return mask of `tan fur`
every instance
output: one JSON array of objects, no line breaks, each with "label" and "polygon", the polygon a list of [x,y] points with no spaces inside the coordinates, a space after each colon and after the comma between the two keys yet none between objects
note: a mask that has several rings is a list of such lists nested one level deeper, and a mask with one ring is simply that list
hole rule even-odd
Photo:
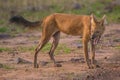
[{"label": "tan fur", "polygon": [[[100,21],[97,21],[95,17],[94,16],[94,15],[89,16],[87,15],[80,15],[66,14],[56,13],[51,15],[50,15],[45,18],[42,24],[43,29],[42,31],[42,35],[39,43],[36,49],[34,57],[34,67],[36,68],[38,67],[37,60],[37,55],[38,53],[49,40],[52,36],[53,37],[53,41],[52,46],[49,52],[50,57],[53,62],[54,62],[55,66],[62,66],[59,64],[57,64],[55,60],[53,55],[54,51],[56,48],[58,44],[60,36],[60,32],[63,32],[70,35],[77,36],[82,36],[83,44],[84,54],[86,63],[89,68],[93,67],[92,64],[94,64],[95,54],[95,47],[94,40],[100,39],[100,37],[103,33],[105,29],[104,26],[105,17],[102,17],[104,18]],[[88,44],[89,40],[91,43],[91,51],[92,57],[91,55],[91,60],[89,59],[88,50]]]}]

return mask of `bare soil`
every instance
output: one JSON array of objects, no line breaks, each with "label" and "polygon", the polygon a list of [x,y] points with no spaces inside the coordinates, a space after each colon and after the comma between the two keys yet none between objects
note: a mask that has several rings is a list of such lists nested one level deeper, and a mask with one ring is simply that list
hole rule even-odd
[{"label": "bare soil", "polygon": [[[12,50],[10,51],[1,51],[0,54],[0,80],[120,80],[120,24],[110,24],[110,25],[106,27],[106,29],[105,33],[101,39],[100,45],[99,43],[96,50],[96,56],[97,64],[101,65],[100,66],[100,68],[92,69],[88,69],[86,66],[84,61],[82,45],[80,41],[81,40],[79,36],[73,36],[67,35],[62,33],[61,35],[60,44],[64,44],[68,47],[71,48],[71,52],[68,54],[63,53],[65,52],[60,51],[59,54],[55,55],[55,60],[62,64],[62,67],[54,67],[52,61],[50,61],[49,56],[47,53],[48,52],[41,53],[41,51],[38,57],[39,66],[40,67],[36,69],[34,68],[33,67],[33,56],[34,56],[33,52],[25,51],[27,52],[17,51],[17,49],[19,46],[24,47],[36,46],[39,40],[41,33],[37,31],[35,32],[30,32],[18,34],[16,36],[12,37],[6,34],[0,38],[0,47],[8,47]],[[19,62],[18,59],[19,58],[23,59],[23,62]]]}]

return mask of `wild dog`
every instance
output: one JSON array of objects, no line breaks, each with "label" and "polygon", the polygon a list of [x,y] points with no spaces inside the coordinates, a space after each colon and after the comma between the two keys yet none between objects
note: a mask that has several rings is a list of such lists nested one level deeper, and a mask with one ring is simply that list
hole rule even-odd
[{"label": "wild dog", "polygon": [[[99,22],[93,14],[91,15],[82,15],[66,14],[59,13],[55,13],[53,14],[52,14],[46,17],[39,26],[42,26],[42,33],[40,41],[36,49],[35,48],[34,61],[34,68],[38,68],[37,60],[37,56],[39,52],[45,45],[50,39],[52,36],[53,38],[53,40],[51,48],[49,52],[49,55],[51,59],[54,63],[55,66],[59,67],[62,65],[60,64],[59,64],[55,61],[54,56],[55,55],[53,55],[56,48],[59,42],[60,36],[60,32],[62,32],[70,35],[77,36],[82,36],[82,40],[84,52],[84,56],[86,64],[87,64],[88,68],[94,68],[96,66],[95,61],[95,46],[99,41],[101,37],[105,30],[106,17],[104,15],[100,21]],[[90,42],[91,48],[91,59],[89,59],[88,50],[88,42]]]},{"label": "wild dog", "polygon": [[[55,13],[57,14],[53,14],[47,17],[46,18],[43,22],[42,27],[43,25],[43,29],[41,39],[39,43],[37,48],[36,49],[34,59],[34,66],[35,68],[38,67],[37,62],[37,57],[38,53],[49,40],[51,36],[52,38],[53,36],[53,41],[52,46],[49,52],[50,57],[53,61],[56,67],[57,66],[61,66],[61,65],[56,63],[56,62],[53,55],[54,51],[56,48],[58,44],[60,36],[60,32],[61,32],[71,35],[76,36],[80,36],[80,34],[83,38],[82,37],[83,42],[83,46],[85,59],[86,62],[88,67],[91,68],[95,66],[93,66],[95,63],[95,44],[98,43],[99,40],[105,29],[104,22],[105,24],[105,17],[104,15],[102,19],[100,20],[102,21],[97,21],[97,20],[94,16],[94,15],[89,16],[85,15],[77,15],[65,14],[61,14]],[[90,61],[88,53],[88,44],[89,40],[91,44],[91,61]]]}]

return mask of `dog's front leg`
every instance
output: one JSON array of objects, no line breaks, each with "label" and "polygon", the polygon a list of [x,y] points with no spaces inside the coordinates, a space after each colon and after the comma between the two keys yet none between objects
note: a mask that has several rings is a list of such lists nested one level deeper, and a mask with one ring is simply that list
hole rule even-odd
[{"label": "dog's front leg", "polygon": [[92,68],[95,68],[100,66],[96,64],[95,57],[95,45],[93,44],[93,40],[90,40],[90,48],[91,56],[91,60]]},{"label": "dog's front leg", "polygon": [[91,68],[90,63],[90,61],[88,53],[88,41],[87,41],[83,39],[83,43],[84,55],[85,61],[87,64],[88,68]]},{"label": "dog's front leg", "polygon": [[90,46],[91,58],[91,64],[95,64],[95,45],[93,44],[93,40],[90,40]]}]

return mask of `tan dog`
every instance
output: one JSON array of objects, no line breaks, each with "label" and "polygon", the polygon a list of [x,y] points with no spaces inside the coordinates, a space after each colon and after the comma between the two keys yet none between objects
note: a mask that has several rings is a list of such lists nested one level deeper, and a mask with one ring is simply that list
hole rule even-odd
[{"label": "tan dog", "polygon": [[[38,53],[49,40],[52,36],[53,37],[53,41],[52,46],[49,52],[50,57],[53,61],[56,67],[57,66],[62,66],[59,64],[57,64],[54,58],[53,54],[58,44],[60,37],[60,32],[61,32],[71,35],[76,36],[80,36],[80,34],[83,38],[82,37],[83,45],[85,60],[86,62],[88,67],[90,68],[95,67],[90,64],[94,64],[92,65],[96,64],[94,63],[95,59],[95,44],[98,43],[99,40],[105,29],[105,17],[104,15],[102,19],[100,20],[102,21],[97,21],[95,17],[93,15],[89,16],[85,15],[78,15],[66,14],[57,13],[50,15],[45,18],[42,24],[43,27],[42,34],[40,41],[36,49],[34,57],[34,67],[36,68],[38,67],[37,62],[37,57]],[[90,61],[88,53],[88,44],[89,40],[91,43],[91,63]]]},{"label": "tan dog", "polygon": [[[56,48],[59,42],[60,36],[60,32],[62,32],[70,35],[77,36],[82,36],[83,45],[85,61],[86,61],[87,65],[89,68],[93,68],[95,64],[95,44],[97,44],[99,40],[105,29],[105,24],[106,20],[104,15],[103,17],[100,21],[96,21],[98,20],[93,16],[95,15],[89,15],[91,16],[85,15],[80,15],[66,14],[56,13],[51,15],[50,15],[45,18],[42,22],[41,26],[43,27],[42,34],[40,41],[35,51],[34,58],[34,67],[37,68],[38,66],[37,61],[37,57],[38,53],[44,46],[49,40],[52,36],[53,37],[53,41],[52,46],[49,52],[49,55],[51,59],[54,63],[54,65],[60,67],[61,65],[56,63],[56,62],[53,55]],[[91,60],[89,59],[88,50],[88,43],[90,40],[91,48]]]}]

